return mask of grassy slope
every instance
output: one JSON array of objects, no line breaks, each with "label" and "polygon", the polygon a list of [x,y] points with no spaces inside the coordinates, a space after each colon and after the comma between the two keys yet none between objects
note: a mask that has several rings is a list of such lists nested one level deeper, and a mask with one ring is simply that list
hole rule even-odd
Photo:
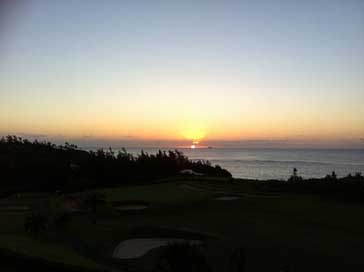
[{"label": "grassy slope", "polygon": [[[113,219],[107,219],[99,223],[110,227],[103,237],[111,236],[115,239],[124,239],[128,237],[113,232],[113,226],[118,225],[118,231],[124,227],[146,226],[193,229],[202,232],[214,233],[223,239],[240,243],[247,249],[248,261],[248,266],[251,271],[257,271],[274,267],[278,270],[286,266],[311,270],[328,269],[335,271],[352,266],[364,265],[361,254],[364,249],[364,207],[358,204],[351,204],[335,202],[308,195],[300,196],[284,195],[272,198],[257,195],[232,202],[213,201],[214,192],[200,192],[184,188],[175,183],[145,186],[103,190],[109,200],[129,200],[134,199],[148,201],[159,204],[147,211],[135,213],[124,213]],[[262,254],[267,261],[261,262]],[[118,243],[109,243],[114,246]]]},{"label": "grassy slope", "polygon": [[[61,262],[72,265],[85,267],[89,268],[104,269],[105,267],[93,261],[78,254],[72,247],[65,243],[55,243],[46,238],[40,239],[36,239],[27,234],[24,230],[24,221],[25,217],[28,212],[22,212],[0,211],[1,224],[0,225],[0,249],[9,249],[15,252],[33,257],[38,257],[43,258],[49,261]],[[13,205],[25,205],[34,208],[34,207],[38,208],[46,203],[49,204],[49,195],[43,194],[33,194],[29,193],[21,195],[23,196],[19,199],[13,199],[1,202],[6,205],[10,202]],[[53,235],[57,235],[57,233],[53,233]]]},{"label": "grassy slope", "polygon": [[163,204],[176,204],[189,203],[202,200],[209,196],[209,193],[189,190],[173,182],[171,183],[164,183],[149,185],[145,185],[115,188],[102,190],[97,191],[106,195],[108,201],[116,201],[141,200],[152,203]]}]

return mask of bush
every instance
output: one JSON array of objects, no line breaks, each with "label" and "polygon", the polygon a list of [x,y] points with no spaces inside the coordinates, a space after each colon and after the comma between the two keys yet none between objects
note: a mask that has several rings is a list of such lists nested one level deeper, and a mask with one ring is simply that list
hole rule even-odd
[{"label": "bush", "polygon": [[169,245],[160,257],[159,261],[157,265],[156,272],[208,272],[212,271],[206,261],[205,257],[197,247],[192,245],[188,243],[174,243]]},{"label": "bush", "polygon": [[33,212],[25,218],[24,225],[25,230],[34,236],[38,238],[39,236],[45,232],[48,226],[48,218],[45,214]]},{"label": "bush", "polygon": [[231,177],[230,173],[218,166],[213,166],[207,161],[191,161],[181,152],[177,150],[171,151],[160,151],[155,154],[149,154],[142,151],[139,155],[135,156],[127,153],[125,149],[115,154],[112,149],[87,152],[67,143],[63,146],[58,146],[48,142],[29,141],[15,136],[9,136],[0,139],[0,179],[3,181],[0,186],[4,188],[20,191],[70,191],[116,186],[132,181],[140,181],[144,182],[176,175],[183,169],[190,169],[208,176]]},{"label": "bush", "polygon": [[293,172],[291,176],[288,180],[290,182],[298,182],[303,181],[303,178],[300,176],[298,176],[298,170],[295,168],[293,168]]},{"label": "bush", "polygon": [[230,257],[230,259],[228,269],[227,271],[232,272],[243,272],[245,269],[245,262],[246,264],[245,254],[244,250],[241,248],[239,248],[235,250]]}]

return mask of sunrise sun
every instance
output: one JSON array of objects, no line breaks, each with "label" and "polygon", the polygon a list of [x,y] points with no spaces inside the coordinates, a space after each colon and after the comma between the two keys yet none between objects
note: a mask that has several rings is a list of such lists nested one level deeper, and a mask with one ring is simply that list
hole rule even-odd
[{"label": "sunrise sun", "polygon": [[[192,126],[187,128],[182,131],[182,135],[185,139],[193,141],[193,145],[198,144],[198,142],[205,138],[206,134],[205,130],[200,127],[196,126]],[[192,149],[192,146],[191,147]]]}]

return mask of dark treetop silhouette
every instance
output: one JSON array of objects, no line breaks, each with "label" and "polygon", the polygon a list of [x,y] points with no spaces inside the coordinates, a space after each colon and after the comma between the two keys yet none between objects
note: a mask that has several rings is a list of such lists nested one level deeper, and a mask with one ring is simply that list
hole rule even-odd
[{"label": "dark treetop silhouette", "polygon": [[[181,175],[181,170],[188,169],[202,174],[206,177],[214,177],[231,178],[231,173],[217,165],[213,167],[209,161],[193,161],[189,159],[178,150],[165,152],[161,151],[155,154],[150,154],[143,152],[136,156],[131,155],[124,149],[116,153],[111,148],[107,150],[89,151],[80,150],[74,145],[66,143],[58,146],[49,142],[30,141],[14,136],[8,136],[0,139],[0,191],[4,194],[16,191],[78,191],[95,188],[111,187],[140,182],[146,183],[155,181],[159,179]],[[322,178],[304,179],[298,175],[298,170],[294,168],[292,176],[287,181],[277,180],[257,181],[249,180],[258,190],[267,191],[282,191],[298,193],[309,193],[339,195],[349,199],[357,200],[364,198],[364,179],[361,173],[338,178],[335,172]]]},{"label": "dark treetop silhouette", "polygon": [[156,154],[148,154],[144,152],[136,156],[127,153],[125,149],[116,153],[111,149],[105,151],[101,149],[95,152],[80,150],[74,145],[66,143],[60,146],[47,142],[30,141],[14,136],[7,136],[0,139],[0,169],[1,187],[6,188],[20,190],[43,191],[70,190],[70,191],[121,185],[128,182],[144,182],[166,177],[177,175],[184,169],[190,169],[208,176],[223,177],[231,177],[230,173],[219,166],[213,166],[207,161],[191,161],[178,150],[165,152],[160,151]]}]

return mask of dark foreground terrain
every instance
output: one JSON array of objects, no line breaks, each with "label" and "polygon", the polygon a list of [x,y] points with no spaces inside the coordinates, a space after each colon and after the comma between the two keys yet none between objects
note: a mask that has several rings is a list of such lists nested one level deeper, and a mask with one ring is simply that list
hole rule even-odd
[{"label": "dark foreground terrain", "polygon": [[[228,268],[235,250],[243,250],[245,271],[357,271],[364,267],[362,255],[364,251],[364,206],[357,202],[350,203],[308,194],[264,194],[254,191],[254,185],[220,181],[180,179],[158,184],[133,186],[114,189],[96,190],[105,196],[105,202],[97,206],[95,213],[77,206],[75,199],[85,199],[92,192],[84,192],[71,195],[56,196],[45,193],[39,194],[31,193],[12,196],[1,201],[0,247],[5,250],[0,253],[4,256],[9,256],[6,250],[50,261],[88,268],[103,270],[138,271],[150,271],[158,258],[158,248],[137,259],[122,259],[112,258],[114,250],[120,242],[133,238],[159,238],[163,237],[202,240],[201,251],[214,271],[233,271]],[[50,217],[56,214],[68,214],[69,218],[64,222],[53,225],[49,223],[46,229],[35,235],[24,231],[24,220],[34,210],[41,210]],[[7,267],[17,266],[23,263],[17,261],[19,257],[8,257]],[[146,204],[144,209],[119,209],[124,203],[132,207],[137,207],[141,203]],[[41,265],[42,261],[36,262],[32,265]],[[24,210],[16,210],[21,205]],[[67,205],[70,201],[73,205]]]},{"label": "dark foreground terrain", "polygon": [[[199,271],[362,271],[364,267],[364,226],[363,177],[359,174],[339,179],[333,174],[322,179],[304,180],[294,174],[288,181],[266,181],[236,180],[220,174],[226,170],[209,170],[209,164],[189,164],[206,172],[202,176],[178,175],[180,164],[174,164],[174,174],[162,175],[158,172],[146,172],[150,177],[149,181],[145,174],[138,176],[137,181],[133,183],[130,172],[126,183],[122,180],[117,186],[117,176],[106,174],[104,184],[101,176],[88,174],[79,163],[78,176],[67,176],[65,180],[58,178],[56,190],[50,184],[46,190],[29,190],[28,182],[32,184],[36,175],[41,175],[42,156],[38,157],[35,163],[37,171],[29,172],[30,180],[25,179],[28,173],[14,174],[13,184],[2,176],[0,207],[0,247],[1,271]],[[19,170],[19,165],[29,167],[31,160],[11,149],[7,149],[7,153],[2,152],[2,162],[6,161],[7,177],[12,177],[11,169]],[[76,152],[74,147],[67,147],[63,152],[57,151],[62,156],[67,152]],[[50,170],[41,182],[52,183],[52,179],[45,178],[48,174],[57,176]],[[106,160],[118,164],[112,159],[97,158],[97,164]],[[158,167],[171,162],[164,157]],[[10,153],[13,164],[5,159]],[[67,162],[75,164],[70,158],[66,156]],[[88,165],[87,154],[83,162]],[[150,169],[147,162],[144,169]],[[113,177],[112,183],[106,180]]]}]

